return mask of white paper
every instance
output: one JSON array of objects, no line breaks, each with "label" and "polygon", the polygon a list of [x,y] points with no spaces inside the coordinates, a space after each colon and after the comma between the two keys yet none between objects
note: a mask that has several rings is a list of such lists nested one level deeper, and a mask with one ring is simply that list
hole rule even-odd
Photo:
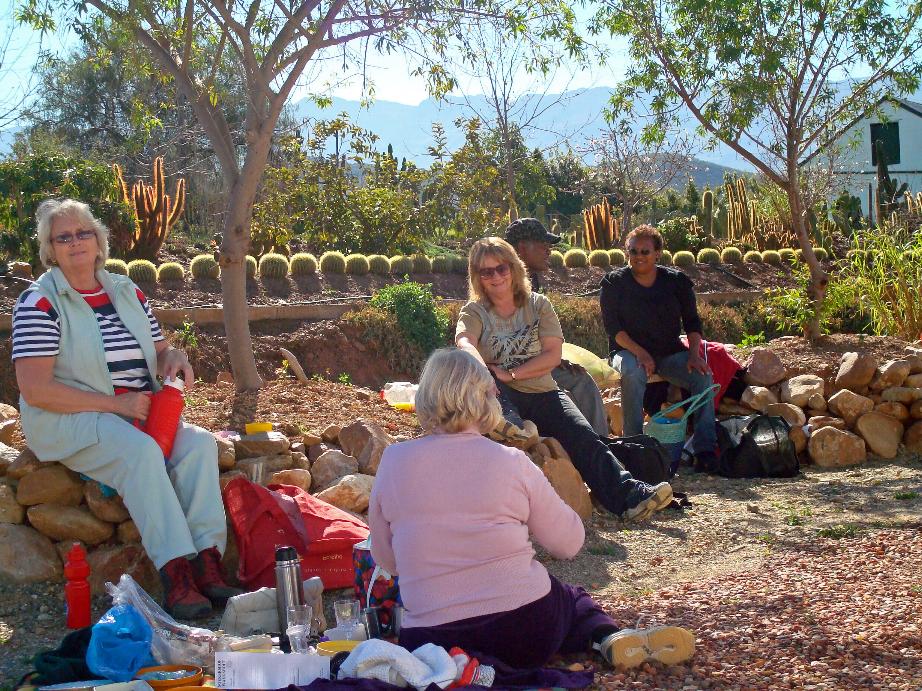
[{"label": "white paper", "polygon": [[318,678],[329,678],[330,670],[330,657],[317,654],[286,654],[231,652],[216,652],[215,657],[215,686],[222,689],[277,689],[286,687],[291,684],[298,685],[305,685]]}]

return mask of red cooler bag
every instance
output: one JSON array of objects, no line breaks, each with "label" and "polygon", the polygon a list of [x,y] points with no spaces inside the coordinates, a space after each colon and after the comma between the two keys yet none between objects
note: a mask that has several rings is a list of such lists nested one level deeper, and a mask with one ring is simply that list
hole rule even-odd
[{"label": "red cooler bag", "polygon": [[239,556],[238,579],[249,590],[275,586],[275,547],[285,545],[295,547],[301,558],[302,578],[320,577],[326,589],[345,588],[355,583],[351,548],[369,535],[367,524],[352,515],[314,497],[298,487],[272,484],[267,487],[252,483],[246,477],[237,477],[229,482],[222,493],[225,506],[236,540]]}]

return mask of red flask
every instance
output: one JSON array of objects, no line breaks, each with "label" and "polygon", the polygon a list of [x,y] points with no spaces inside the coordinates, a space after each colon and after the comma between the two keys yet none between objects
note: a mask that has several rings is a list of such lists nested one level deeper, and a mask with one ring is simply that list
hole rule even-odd
[{"label": "red flask", "polygon": [[184,404],[183,394],[184,382],[180,379],[169,379],[164,382],[162,389],[152,395],[149,413],[143,430],[154,439],[162,450],[165,460],[170,457]]},{"label": "red flask", "polygon": [[91,601],[90,586],[87,580],[90,572],[84,548],[78,543],[74,543],[72,547],[67,554],[64,569],[64,574],[67,581],[65,587],[66,613],[66,626],[70,629],[77,629],[86,627],[90,625],[90,605]]}]

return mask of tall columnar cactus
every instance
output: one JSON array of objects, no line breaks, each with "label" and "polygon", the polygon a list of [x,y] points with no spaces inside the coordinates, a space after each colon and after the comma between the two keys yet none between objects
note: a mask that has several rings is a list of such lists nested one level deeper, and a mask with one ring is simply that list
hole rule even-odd
[{"label": "tall columnar cactus", "polygon": [[610,249],[620,243],[620,221],[613,213],[610,203],[606,197],[601,203],[594,205],[583,211],[585,226],[585,242],[587,250]]},{"label": "tall columnar cactus", "polygon": [[704,228],[709,238],[714,239],[714,194],[708,187],[702,194],[702,208],[704,220]]},{"label": "tall columnar cactus", "polygon": [[740,177],[736,183],[738,190],[739,202],[741,206],[740,214],[742,219],[741,232],[741,236],[748,236],[752,231],[752,223],[750,213],[750,206],[744,178]]},{"label": "tall columnar cactus", "polygon": [[897,211],[902,197],[908,190],[908,183],[899,184],[898,179],[891,179],[888,168],[888,164],[882,141],[877,140],[875,144],[877,164],[877,219],[879,225],[888,216]]},{"label": "tall columnar cactus", "polygon": [[739,239],[740,229],[740,223],[737,216],[738,212],[738,204],[736,191],[736,187],[732,182],[727,182],[725,187],[727,202],[727,239],[732,242]]},{"label": "tall columnar cactus", "polygon": [[162,157],[157,157],[153,164],[151,186],[139,180],[129,189],[119,165],[113,163],[113,168],[120,186],[124,203],[133,205],[136,216],[136,223],[134,235],[128,239],[127,247],[121,248],[126,255],[154,260],[159,252],[171,229],[179,219],[183,211],[185,199],[185,178],[177,179],[176,189],[172,199],[166,192]]}]

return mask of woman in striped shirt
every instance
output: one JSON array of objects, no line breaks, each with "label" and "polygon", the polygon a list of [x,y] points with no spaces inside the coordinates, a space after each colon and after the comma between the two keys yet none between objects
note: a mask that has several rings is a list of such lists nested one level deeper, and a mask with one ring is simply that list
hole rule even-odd
[{"label": "woman in striped shirt", "polygon": [[117,490],[140,533],[143,546],[163,577],[166,609],[176,617],[190,619],[209,615],[213,604],[242,592],[225,584],[219,565],[226,542],[226,521],[219,489],[216,443],[208,431],[181,422],[170,457],[165,459],[158,445],[132,422],[146,420],[150,407],[150,393],[160,388],[155,377],[171,378],[182,374],[188,388],[195,380],[186,354],[168,344],[142,292],[126,277],[110,274],[103,269],[108,252],[108,231],[84,203],[67,199],[43,201],[37,212],[37,231],[41,262],[49,269],[20,296],[13,313],[13,358],[19,387],[23,430],[31,449],[41,461],[55,461]]}]

